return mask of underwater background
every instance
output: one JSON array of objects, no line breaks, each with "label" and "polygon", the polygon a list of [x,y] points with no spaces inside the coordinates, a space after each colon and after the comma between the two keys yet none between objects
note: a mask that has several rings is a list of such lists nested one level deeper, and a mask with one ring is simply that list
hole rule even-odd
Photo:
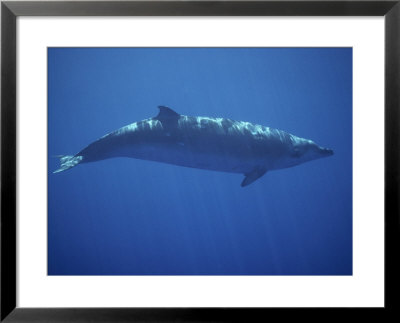
[{"label": "underwater background", "polygon": [[[48,48],[48,275],[352,275],[352,48]],[[117,158],[79,165],[64,172],[52,174],[59,166],[57,155],[72,155],[103,135],[128,124],[158,115],[158,105],[166,105],[182,115],[220,117],[249,122],[283,130],[334,150],[334,156],[313,161],[291,168],[269,172],[247,187],[240,187],[244,175],[188,168],[137,159]]]}]

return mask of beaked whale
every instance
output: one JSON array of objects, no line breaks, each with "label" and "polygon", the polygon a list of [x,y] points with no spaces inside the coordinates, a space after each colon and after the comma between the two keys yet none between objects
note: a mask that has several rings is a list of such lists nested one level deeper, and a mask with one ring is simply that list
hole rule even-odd
[{"label": "beaked whale", "polygon": [[267,171],[286,168],[298,165],[305,162],[333,155],[333,151],[319,146],[312,141],[295,136],[284,131],[250,123],[222,118],[194,117],[181,115],[166,106],[159,106],[159,112],[156,117],[136,122],[109,133],[89,145],[74,156],[66,155],[58,156],[62,165],[54,173],[62,172],[79,164],[97,161],[115,157],[127,157],[148,160],[201,169],[244,174],[245,178],[240,185],[245,187],[264,175]]}]

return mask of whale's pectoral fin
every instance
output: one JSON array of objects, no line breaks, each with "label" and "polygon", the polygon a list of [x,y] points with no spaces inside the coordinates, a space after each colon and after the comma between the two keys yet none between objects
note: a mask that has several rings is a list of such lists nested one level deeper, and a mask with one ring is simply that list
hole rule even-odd
[{"label": "whale's pectoral fin", "polygon": [[255,168],[252,172],[245,174],[245,177],[241,184],[242,187],[248,186],[259,178],[263,176],[267,171],[267,169],[263,168]]}]

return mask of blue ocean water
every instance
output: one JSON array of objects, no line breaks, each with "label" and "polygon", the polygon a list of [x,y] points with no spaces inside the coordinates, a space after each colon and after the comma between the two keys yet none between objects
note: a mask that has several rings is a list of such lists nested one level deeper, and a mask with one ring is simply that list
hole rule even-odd
[{"label": "blue ocean water", "polygon": [[[352,275],[352,48],[48,48],[48,275]],[[59,166],[57,155],[72,155],[103,135],[130,123],[155,116],[159,105],[165,105],[184,115],[220,117],[246,121],[283,130],[334,150],[333,156],[283,170],[271,171],[247,187],[241,188],[242,175],[187,168],[137,159],[117,158],[79,165],[67,171],[53,174]]]}]

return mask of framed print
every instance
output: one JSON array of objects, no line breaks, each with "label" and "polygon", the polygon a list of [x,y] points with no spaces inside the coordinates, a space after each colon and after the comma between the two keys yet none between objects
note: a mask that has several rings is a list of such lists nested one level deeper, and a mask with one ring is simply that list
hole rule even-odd
[{"label": "framed print", "polygon": [[273,311],[338,313],[338,309],[353,308],[380,315],[396,310],[398,279],[398,146],[399,22],[400,4],[396,1],[143,1],[43,2],[3,1],[2,6],[2,81],[1,136],[2,140],[1,255],[1,321],[244,321],[270,315]]}]

